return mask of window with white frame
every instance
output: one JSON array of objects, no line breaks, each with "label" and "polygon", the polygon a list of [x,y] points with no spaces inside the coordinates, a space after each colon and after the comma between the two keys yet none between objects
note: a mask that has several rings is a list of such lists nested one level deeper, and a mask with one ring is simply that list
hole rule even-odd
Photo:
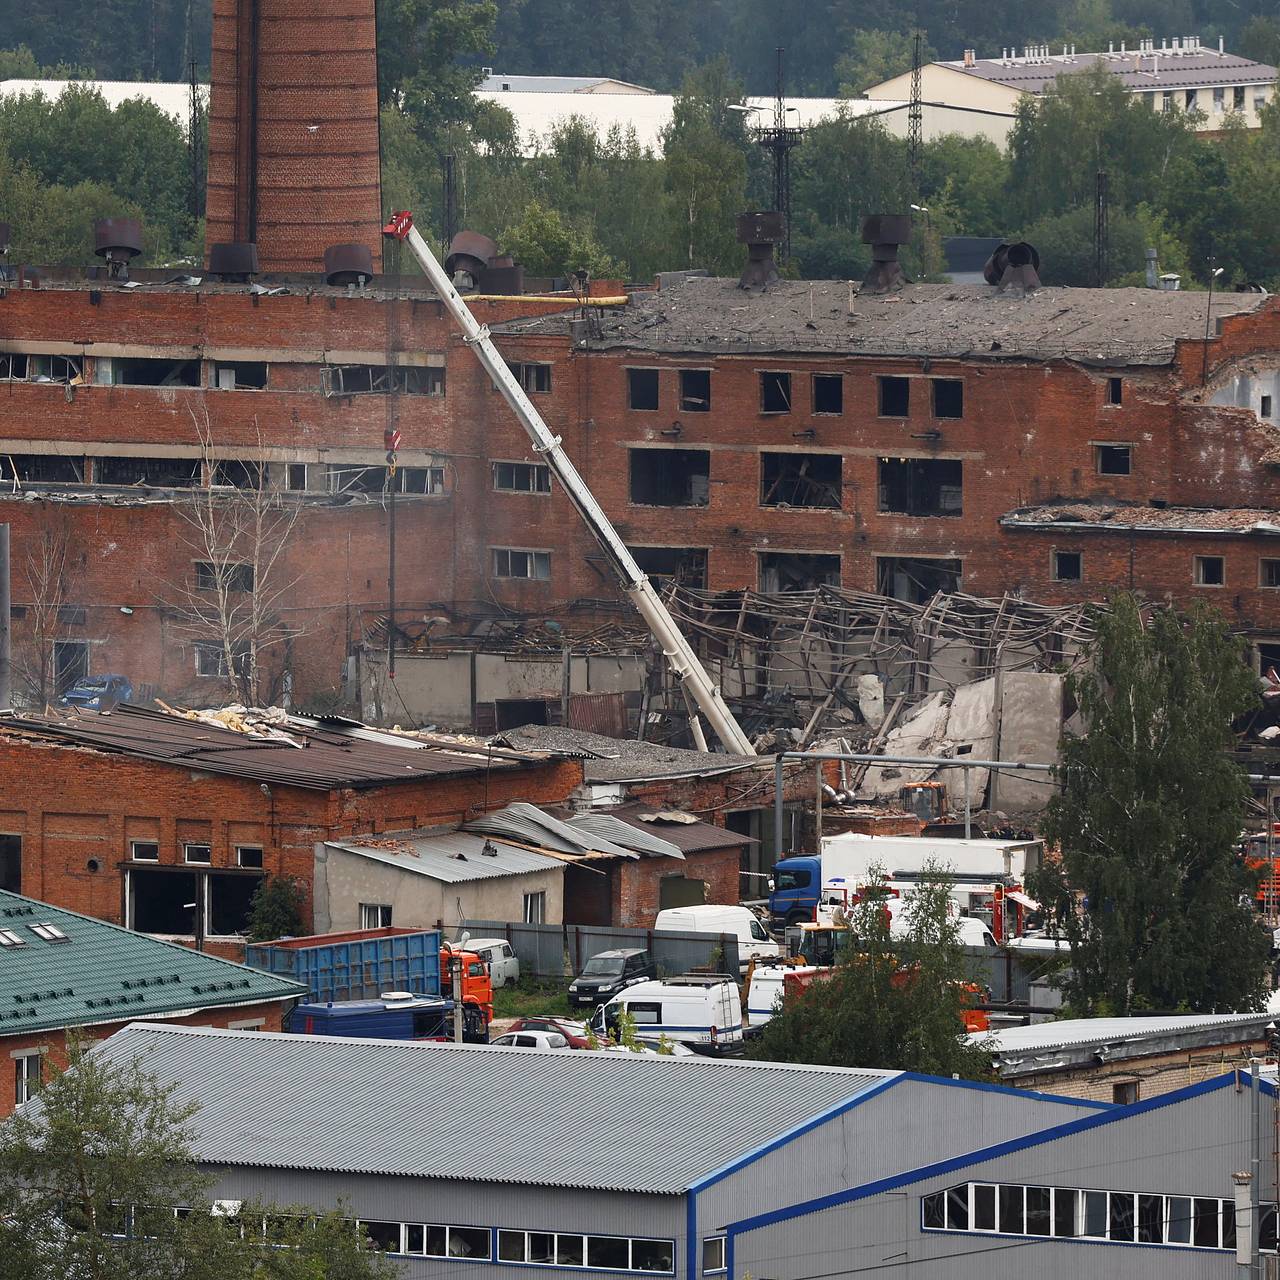
[{"label": "window with white frame", "polygon": [[373,929],[390,927],[392,923],[392,908],[391,904],[367,903],[359,903],[360,929]]},{"label": "window with white frame", "polygon": [[131,840],[130,845],[130,856],[133,861],[159,862],[159,845],[157,841],[145,840]]},{"label": "window with white frame", "polygon": [[726,1237],[722,1236],[704,1237],[702,1244],[702,1269],[705,1275],[727,1270],[726,1253]]},{"label": "window with white frame", "polygon": [[184,862],[191,864],[211,864],[211,846],[206,843],[184,843],[183,847],[184,853]]},{"label": "window with white frame", "polygon": [[498,1229],[498,1261],[518,1264],[662,1274],[674,1274],[674,1240]]},{"label": "window with white frame", "polygon": [[43,1083],[43,1059],[41,1050],[16,1052],[13,1058],[15,1078],[15,1105],[22,1106],[38,1093]]},{"label": "window with white frame", "polygon": [[264,856],[262,846],[237,845],[235,851],[238,866],[251,869],[262,869],[264,865]]},{"label": "window with white frame", "polygon": [[546,464],[521,462],[494,461],[492,465],[494,490],[503,492],[549,494],[551,490],[550,470]]},{"label": "window with white frame", "polygon": [[501,579],[523,579],[545,581],[550,580],[550,553],[545,551],[499,548],[494,548],[493,553],[493,572],[495,577]]},{"label": "window with white frame", "polygon": [[523,894],[523,923],[541,924],[546,922],[546,895],[545,891]]}]

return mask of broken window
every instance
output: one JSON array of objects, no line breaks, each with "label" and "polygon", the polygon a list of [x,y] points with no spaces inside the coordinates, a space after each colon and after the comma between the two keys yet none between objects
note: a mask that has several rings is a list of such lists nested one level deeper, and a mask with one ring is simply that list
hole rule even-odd
[{"label": "broken window", "polygon": [[1272,396],[1268,394],[1263,394],[1260,398],[1259,416],[1263,418],[1270,418],[1272,415]]},{"label": "broken window", "polygon": [[1224,557],[1211,555],[1205,556],[1194,556],[1193,577],[1195,585],[1203,586],[1219,587],[1225,585],[1225,564]]},{"label": "broken window", "polygon": [[235,847],[237,865],[243,868],[260,869],[264,868],[264,852],[261,846],[253,846],[239,845]]},{"label": "broken window", "polygon": [[495,491],[548,494],[551,490],[550,470],[547,464],[518,462],[493,462],[493,487]]},{"label": "broken window", "polygon": [[426,495],[439,495],[445,493],[445,467],[397,467],[395,474],[395,488],[397,492]]},{"label": "broken window", "polygon": [[152,457],[94,457],[93,462],[93,475],[96,483],[109,486],[138,486],[183,488],[198,485],[201,478],[201,464],[199,459]]},{"label": "broken window", "polygon": [[672,582],[697,589],[706,589],[708,548],[672,547],[638,547],[628,547],[641,570],[659,586]]},{"label": "broken window", "polygon": [[8,454],[3,458],[0,482],[16,485],[39,483],[84,483],[84,461],[82,457],[65,457],[49,454]]},{"label": "broken window", "polygon": [[761,411],[766,414],[781,413],[790,413],[792,405],[791,384],[791,373],[781,371],[761,371],[759,375]]},{"label": "broken window", "polygon": [[1110,377],[1107,381],[1107,389],[1106,404],[1120,406],[1123,401],[1123,380],[1119,377]]},{"label": "broken window", "polygon": [[710,453],[706,450],[649,448],[630,449],[630,502],[640,505],[667,506],[706,506],[708,502]]},{"label": "broken window", "polygon": [[87,677],[89,672],[89,643],[85,640],[56,640],[53,647],[55,691],[60,694],[65,692],[79,681]]},{"label": "broken window", "polygon": [[82,362],[80,358],[57,355],[42,355],[0,352],[0,380],[23,381],[34,383],[78,384],[82,383]]},{"label": "broken window", "polygon": [[200,383],[200,361],[195,358],[178,359],[164,358],[136,358],[114,357],[97,359],[95,380],[99,385],[185,387],[198,387]]},{"label": "broken window", "polygon": [[810,590],[823,586],[840,586],[840,556],[808,553],[760,553],[759,575],[760,589],[764,593]]},{"label": "broken window", "polygon": [[544,363],[527,363],[507,362],[511,372],[526,394],[544,394],[551,392],[551,365]]},{"label": "broken window", "polygon": [[814,414],[841,414],[843,410],[843,377],[839,374],[814,374],[812,381],[812,410]]},{"label": "broken window", "polygon": [[[196,675],[202,677],[226,677],[228,673],[225,649],[221,644],[211,643],[198,643],[193,646],[194,650]],[[239,649],[233,653],[237,674],[242,676],[247,672],[249,657],[248,649]]]},{"label": "broken window", "polygon": [[964,382],[960,379],[933,378],[931,382],[933,413],[936,418],[959,419],[964,417],[964,404],[963,400]]},{"label": "broken window", "polygon": [[682,369],[679,374],[679,383],[680,393],[679,404],[681,412],[708,412],[711,406],[711,370],[702,370]]},{"label": "broken window", "polygon": [[961,561],[957,559],[877,556],[877,592],[882,595],[917,604],[927,603],[937,592],[954,593],[961,588]]},{"label": "broken window", "polygon": [[1052,556],[1053,581],[1080,581],[1082,577],[1082,557],[1081,552],[1053,551]]},{"label": "broken window", "polygon": [[910,391],[910,379],[898,376],[882,376],[877,379],[878,383],[878,393],[879,417],[909,417]]},{"label": "broken window", "polygon": [[0,835],[0,890],[21,894],[22,886],[22,838],[21,834],[5,833]]},{"label": "broken window", "polygon": [[631,368],[626,370],[628,391],[628,407],[633,410],[657,411],[659,404],[659,374],[657,369]]},{"label": "broken window", "polygon": [[526,579],[545,581],[550,580],[550,552],[518,549],[494,548],[493,553],[493,570],[495,578]]},{"label": "broken window", "polygon": [[291,491],[306,491],[308,486],[307,464],[303,463],[287,463],[286,481],[287,489]]},{"label": "broken window", "polygon": [[227,563],[219,565],[208,562],[195,562],[195,587],[200,590],[215,590],[221,584],[226,590],[234,592],[252,592],[254,588],[254,566],[248,563]]},{"label": "broken window", "polygon": [[1126,476],[1131,473],[1131,445],[1095,445],[1095,463],[1097,473],[1101,475]]},{"label": "broken window", "polygon": [[923,458],[880,458],[879,463],[879,497],[878,508],[881,512],[921,516],[960,516],[962,512],[962,463],[958,460]]},{"label": "broken window", "polygon": [[197,875],[193,872],[173,872],[156,869],[130,868],[127,874],[128,890],[128,926],[139,932],[172,936],[193,937],[196,931],[197,893]]},{"label": "broken window", "polygon": [[837,509],[841,506],[842,460],[840,455],[764,451],[761,456],[761,505]]},{"label": "broken window", "polygon": [[394,486],[396,492],[436,495],[445,493],[445,469],[441,467],[398,467],[390,478],[387,466],[347,466],[330,464],[327,471],[330,491],[340,493],[382,494]]},{"label": "broken window", "polygon": [[225,390],[246,389],[266,389],[268,380],[268,366],[266,362],[251,361],[245,362],[215,363],[212,370],[211,385],[216,388]]},{"label": "broken window", "polygon": [[1260,562],[1260,572],[1259,583],[1262,588],[1274,589],[1280,588],[1280,559],[1274,559],[1262,558]]},{"label": "broken window", "polygon": [[248,928],[250,904],[261,881],[260,876],[212,871],[206,875],[206,934],[214,936],[234,936],[246,934]]},{"label": "broken window", "polygon": [[268,475],[267,463],[259,462],[248,462],[237,460],[219,460],[213,464],[211,483],[215,486],[245,489],[261,489],[266,487]]},{"label": "broken window", "polygon": [[408,365],[403,366],[369,365],[324,365],[321,370],[321,384],[324,395],[328,397],[338,397],[362,394],[378,394],[395,393],[441,397],[445,396],[445,372],[444,367]]}]

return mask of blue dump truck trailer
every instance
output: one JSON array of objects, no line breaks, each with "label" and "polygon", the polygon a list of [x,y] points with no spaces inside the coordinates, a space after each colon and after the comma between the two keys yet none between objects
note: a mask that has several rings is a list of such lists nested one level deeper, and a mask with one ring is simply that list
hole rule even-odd
[{"label": "blue dump truck trailer", "polygon": [[416,996],[438,997],[442,995],[440,973],[441,932],[390,927],[381,929],[289,938],[246,946],[246,964],[298,982],[308,987],[309,1000],[316,1003],[376,1000],[388,991],[409,992]]},{"label": "blue dump truck trailer", "polygon": [[373,999],[301,1004],[295,1007],[286,1023],[286,1031],[302,1034],[406,1040],[452,1040],[452,1000],[419,997],[397,992]]}]

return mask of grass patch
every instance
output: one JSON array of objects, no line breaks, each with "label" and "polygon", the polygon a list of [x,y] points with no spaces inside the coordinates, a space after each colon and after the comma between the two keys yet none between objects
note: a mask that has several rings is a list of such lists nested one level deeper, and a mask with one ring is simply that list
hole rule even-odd
[{"label": "grass patch", "polygon": [[568,1002],[567,983],[538,982],[522,979],[518,984],[505,986],[494,991],[494,1009],[496,1018],[513,1018],[529,1016],[572,1016]]}]

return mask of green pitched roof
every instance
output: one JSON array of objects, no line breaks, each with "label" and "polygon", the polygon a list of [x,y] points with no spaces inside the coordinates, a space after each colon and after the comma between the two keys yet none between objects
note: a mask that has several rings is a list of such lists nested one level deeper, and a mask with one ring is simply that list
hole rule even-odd
[{"label": "green pitched roof", "polygon": [[305,996],[306,988],[297,983],[10,892],[0,891],[0,1036],[72,1026],[128,1021],[214,1007]]}]

